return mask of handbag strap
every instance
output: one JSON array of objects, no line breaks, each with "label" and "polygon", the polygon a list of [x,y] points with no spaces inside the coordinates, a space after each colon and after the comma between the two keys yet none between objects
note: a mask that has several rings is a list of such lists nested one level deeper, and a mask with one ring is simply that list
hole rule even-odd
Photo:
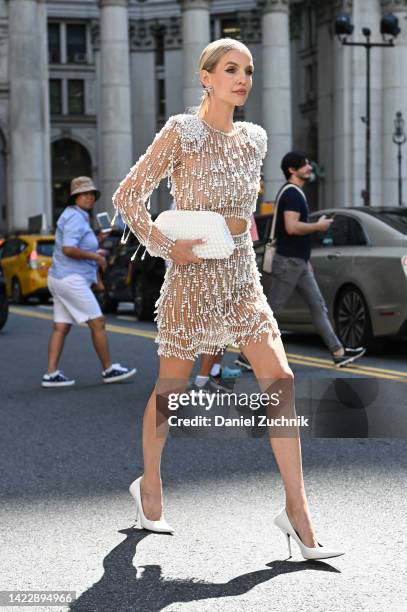
[{"label": "handbag strap", "polygon": [[269,237],[269,243],[274,241],[276,225],[278,209],[278,205],[281,197],[286,190],[290,187],[293,187],[297,189],[305,199],[305,195],[299,187],[292,183],[285,183],[280,189],[277,195],[276,199],[274,212],[271,229]]}]

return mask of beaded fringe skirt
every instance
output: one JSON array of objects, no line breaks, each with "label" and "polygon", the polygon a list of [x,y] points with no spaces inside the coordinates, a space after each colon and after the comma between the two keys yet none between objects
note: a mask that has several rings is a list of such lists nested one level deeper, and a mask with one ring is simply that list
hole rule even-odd
[{"label": "beaded fringe skirt", "polygon": [[221,352],[229,346],[240,347],[259,340],[264,333],[271,332],[273,339],[281,335],[272,311],[263,292],[249,230],[234,236],[235,250],[228,259],[205,259],[199,264],[176,265],[172,262],[167,269],[159,297],[155,305],[155,321],[157,322],[158,334],[155,341],[158,345],[158,355],[166,357],[175,357],[187,360],[195,360],[201,353],[214,354]]}]

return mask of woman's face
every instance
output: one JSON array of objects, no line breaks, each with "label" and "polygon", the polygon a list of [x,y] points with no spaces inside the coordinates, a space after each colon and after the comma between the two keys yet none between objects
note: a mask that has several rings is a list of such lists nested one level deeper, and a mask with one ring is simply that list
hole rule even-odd
[{"label": "woman's face", "polygon": [[242,50],[231,50],[224,54],[219,61],[212,73],[210,73],[205,70],[201,70],[201,81],[205,86],[209,85],[213,86],[213,91],[210,95],[211,98],[221,100],[235,106],[240,106],[245,104],[248,95],[252,87],[252,75],[254,70],[253,59],[249,52]]},{"label": "woman's face", "polygon": [[88,191],[77,195],[75,199],[75,203],[81,208],[88,211],[91,210],[93,205],[95,201],[95,192],[93,191]]}]

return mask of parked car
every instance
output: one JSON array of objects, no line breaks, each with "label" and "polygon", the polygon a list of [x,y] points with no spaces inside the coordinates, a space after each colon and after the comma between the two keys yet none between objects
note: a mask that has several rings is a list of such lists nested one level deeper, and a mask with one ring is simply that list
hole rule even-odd
[{"label": "parked car", "polygon": [[5,283],[3,271],[0,264],[0,330],[4,327],[8,317],[8,299],[7,297]]},{"label": "parked car", "polygon": [[20,234],[6,238],[1,254],[1,263],[4,274],[7,295],[15,303],[21,303],[28,297],[37,296],[43,301],[48,300],[49,296],[47,285],[48,270],[51,265],[54,246],[54,235]]},{"label": "parked car", "polygon": [[[318,284],[324,297],[338,336],[344,344],[353,347],[361,345],[373,347],[377,339],[390,336],[407,337],[407,208],[373,207],[353,207],[322,210],[310,215],[310,220],[315,221],[323,214],[336,213],[329,232],[314,234],[311,261]],[[278,318],[279,325],[285,329],[295,331],[314,331],[309,310],[299,293],[295,292]]]},{"label": "parked car", "polygon": [[139,244],[136,237],[131,234],[126,244],[120,244],[121,233],[115,231],[106,240],[101,243],[101,247],[110,251],[110,255],[107,257],[108,265],[103,274],[103,282],[106,290],[99,297],[103,311],[107,313],[116,313],[119,302],[132,302],[134,306],[134,313],[139,320],[153,320],[154,304],[159,294],[165,271],[164,259],[151,257],[147,252],[144,260],[141,260],[141,248],[135,260],[130,261]]}]

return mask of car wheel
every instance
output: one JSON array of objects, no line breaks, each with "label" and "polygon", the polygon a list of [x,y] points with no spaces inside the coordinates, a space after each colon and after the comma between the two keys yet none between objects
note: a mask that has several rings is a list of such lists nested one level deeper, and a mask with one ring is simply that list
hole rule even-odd
[{"label": "car wheel", "polygon": [[134,313],[138,320],[151,321],[154,319],[154,313],[155,303],[157,298],[154,286],[145,286],[141,275],[137,275],[134,282],[133,290]]},{"label": "car wheel", "polygon": [[16,304],[22,304],[24,301],[20,283],[18,279],[17,278],[13,278],[12,282],[11,291],[11,297],[12,301]]},{"label": "car wheel", "polygon": [[374,343],[371,321],[369,311],[364,297],[360,290],[353,286],[348,286],[341,291],[337,298],[334,315],[336,331],[339,338],[344,345],[353,348],[360,346],[371,347]]},{"label": "car wheel", "polygon": [[8,301],[6,296],[4,295],[5,296],[0,296],[0,328],[1,330],[4,326],[7,320],[8,316]]}]

